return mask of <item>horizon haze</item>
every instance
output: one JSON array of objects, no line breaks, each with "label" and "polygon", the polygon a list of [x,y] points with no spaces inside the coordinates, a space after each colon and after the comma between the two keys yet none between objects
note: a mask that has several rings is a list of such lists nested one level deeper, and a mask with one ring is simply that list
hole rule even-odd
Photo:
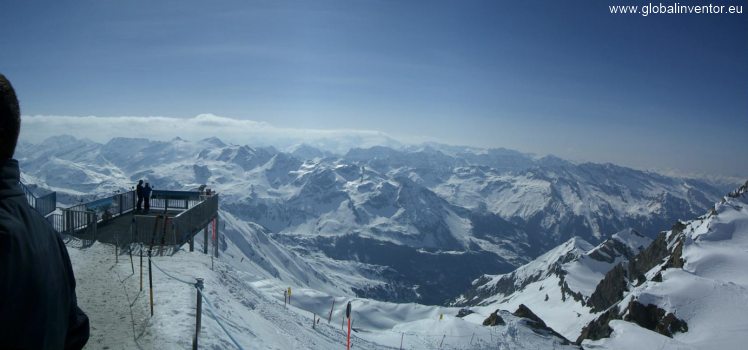
[{"label": "horizon haze", "polygon": [[487,148],[504,147],[534,154],[552,154],[575,161],[609,162],[644,169],[667,169],[677,173],[748,177],[748,164],[737,161],[748,146],[748,98],[748,48],[746,15],[611,15],[608,2],[577,0],[562,2],[527,1],[518,4],[488,1],[464,2],[266,2],[226,1],[219,4],[190,1],[49,3],[0,3],[1,46],[0,69],[15,84],[25,116],[96,116],[102,130],[110,118],[160,116],[188,120],[205,112],[293,133],[308,130],[360,130],[410,142],[430,141]]}]

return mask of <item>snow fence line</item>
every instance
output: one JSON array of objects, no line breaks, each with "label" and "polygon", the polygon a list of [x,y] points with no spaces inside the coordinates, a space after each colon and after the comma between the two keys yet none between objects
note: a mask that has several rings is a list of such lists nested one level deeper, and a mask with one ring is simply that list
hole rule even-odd
[{"label": "snow fence line", "polygon": [[234,336],[229,332],[215,312],[211,302],[203,292],[202,289],[203,284],[201,279],[196,279],[197,282],[193,283],[172,275],[160,268],[149,256],[149,263],[156,267],[161,272],[168,277],[174,280],[195,288],[199,296],[197,304],[198,306],[196,314],[196,332],[193,341],[193,349],[197,349],[197,342],[199,331],[200,331],[201,299],[204,300],[208,311],[223,331],[238,349],[243,350],[245,349],[239,344]]},{"label": "snow fence line", "polygon": [[[239,350],[244,350],[231,332],[227,329],[218,316],[212,303],[202,290],[203,285],[202,280],[195,278],[196,282],[191,282],[168,273],[155,263],[149,255],[149,262],[158,270],[169,278],[189,286],[195,288],[199,296],[196,313],[196,332],[193,339],[193,349],[197,349],[197,341],[200,328],[200,316],[201,312],[200,307],[201,304],[200,299],[204,300],[207,307],[207,310],[222,330]],[[494,329],[489,327],[490,337],[490,342],[481,336],[476,337],[475,331],[470,335],[452,335],[444,333],[440,334],[435,334],[388,330],[380,330],[383,332],[400,335],[400,349],[403,349],[403,342],[407,336],[422,340],[427,339],[434,339],[433,346],[438,349],[442,349],[445,339],[450,338],[470,338],[469,346],[476,345],[480,343],[487,344],[496,344],[499,349],[502,344],[498,342],[500,338],[499,334],[494,334]],[[350,338],[368,342],[365,338],[361,338],[354,333],[350,333]],[[302,307],[296,306],[298,308],[305,311],[312,312],[311,310],[307,310]],[[332,328],[337,328],[323,324],[319,324]],[[316,322],[316,313],[315,315],[315,324]],[[553,343],[554,349],[556,344]]]}]

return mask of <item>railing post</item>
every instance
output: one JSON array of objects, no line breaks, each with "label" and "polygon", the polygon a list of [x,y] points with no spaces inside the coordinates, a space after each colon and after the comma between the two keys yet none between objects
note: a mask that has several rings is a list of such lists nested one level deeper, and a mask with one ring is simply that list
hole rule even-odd
[{"label": "railing post", "polygon": [[[94,211],[92,218],[93,216],[93,241],[97,240],[96,239],[97,233],[97,215]],[[90,224],[89,225],[90,227]]]},{"label": "railing post", "polygon": [[197,290],[196,309],[196,327],[195,334],[193,339],[193,343],[192,350],[198,350],[198,340],[201,327],[201,319],[202,299],[203,279],[201,278],[196,278],[197,282],[196,282],[195,286]]},{"label": "railing post", "polygon": [[218,228],[219,220],[218,216],[216,215],[214,219],[214,255],[217,259],[219,252],[218,248],[219,236],[219,232],[220,232]]},{"label": "railing post", "polygon": [[72,219],[72,212],[69,210],[63,210],[63,228],[64,232],[69,233],[71,232],[70,227],[71,227]]},{"label": "railing post", "polygon": [[208,229],[207,225],[204,229],[204,254],[208,254],[208,242],[209,244],[208,235]]}]

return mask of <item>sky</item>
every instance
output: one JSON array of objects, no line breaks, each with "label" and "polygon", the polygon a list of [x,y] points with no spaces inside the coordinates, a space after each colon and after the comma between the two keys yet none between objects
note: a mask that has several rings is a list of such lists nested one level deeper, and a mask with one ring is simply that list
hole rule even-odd
[{"label": "sky", "polygon": [[[0,1],[0,69],[15,85],[24,116],[59,118],[57,123],[36,123],[22,135],[64,133],[68,117],[88,117],[72,124],[88,126],[93,140],[109,134],[130,117],[162,117],[188,121],[207,113],[229,123],[218,129],[204,126],[190,134],[221,137],[227,126],[263,126],[276,132],[385,135],[404,142],[434,142],[482,147],[503,147],[541,155],[552,154],[575,161],[609,162],[639,168],[748,178],[745,151],[748,147],[748,14],[610,15],[609,5],[644,3],[630,0],[504,1],[192,1],[101,1]],[[162,135],[171,139],[178,130],[156,120],[142,135]],[[723,0],[714,3],[748,6],[745,0]],[[137,136],[128,128],[123,136]],[[681,2],[699,5],[699,0]]]}]

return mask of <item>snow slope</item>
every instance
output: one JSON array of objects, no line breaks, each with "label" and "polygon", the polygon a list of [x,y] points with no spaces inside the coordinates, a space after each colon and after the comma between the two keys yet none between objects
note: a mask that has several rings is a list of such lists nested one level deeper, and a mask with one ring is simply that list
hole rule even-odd
[{"label": "snow slope", "polygon": [[[154,315],[150,317],[147,258],[144,265],[144,288],[141,292],[137,250],[132,268],[128,254],[120,255],[117,263],[112,246],[99,243],[84,247],[74,238],[67,243],[76,276],[79,305],[89,316],[91,324],[91,337],[86,349],[114,348],[121,349],[139,348],[182,349],[191,347],[195,326],[196,278],[204,279],[202,324],[199,340],[201,348],[224,349],[237,348],[231,337],[244,349],[323,349],[344,348],[345,333],[340,326],[347,302],[352,302],[353,348],[386,349],[402,348],[411,349],[441,348],[445,349],[544,348],[575,348],[563,345],[560,338],[531,329],[525,320],[503,313],[507,325],[492,327],[480,326],[481,318],[474,315],[470,320],[454,317],[458,309],[411,304],[398,304],[331,295],[315,290],[292,286],[291,305],[284,306],[282,293],[289,285],[277,279],[233,269],[230,255],[213,260],[203,253],[180,251],[172,256],[161,256],[152,258]],[[315,314],[320,320],[313,329]]]},{"label": "snow slope", "polygon": [[616,265],[630,259],[652,241],[631,229],[626,229],[615,234],[609,239],[597,246],[593,246],[580,238],[575,237],[508,274],[484,276],[473,282],[473,288],[456,300],[455,305],[472,306],[480,306],[476,309],[491,311],[496,309],[515,310],[521,303],[527,306],[556,331],[569,339],[574,340],[578,337],[583,327],[595,317],[586,302],[606,273]]},{"label": "snow slope", "polygon": [[[737,191],[726,197],[705,215],[693,220],[675,225],[673,229],[664,233],[668,254],[656,265],[644,273],[645,280],[638,279],[638,285],[634,283],[619,302],[610,308],[620,313],[628,313],[630,303],[653,305],[687,322],[687,331],[678,331],[670,338],[623,321],[611,321],[609,325],[613,332],[610,338],[605,338],[595,341],[585,340],[584,345],[590,347],[620,347],[642,339],[651,339],[668,348],[694,348],[742,349],[748,339],[748,277],[745,267],[748,261],[748,182]],[[623,314],[624,320],[630,315]]]}]

